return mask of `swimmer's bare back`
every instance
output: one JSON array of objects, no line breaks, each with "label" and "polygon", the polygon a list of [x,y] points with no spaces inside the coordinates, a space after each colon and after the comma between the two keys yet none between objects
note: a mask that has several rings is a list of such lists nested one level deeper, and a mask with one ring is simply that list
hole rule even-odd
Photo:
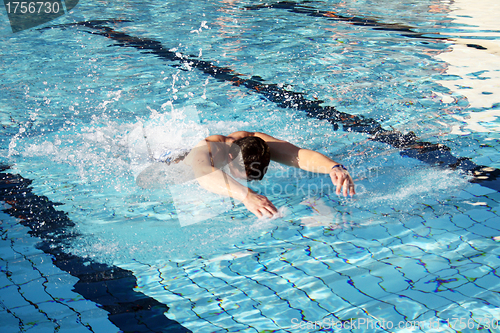
[{"label": "swimmer's bare back", "polygon": [[167,184],[172,184],[175,182],[169,176],[168,170],[168,166],[173,164],[177,164],[182,161],[189,155],[190,151],[187,151],[177,156],[174,160],[168,160],[161,162],[154,162],[139,174],[136,179],[136,184],[140,187],[144,189],[152,189],[165,188]]},{"label": "swimmer's bare back", "polygon": [[163,163],[167,164],[168,165],[172,164],[176,164],[182,161],[188,156],[191,151],[187,151],[182,154],[176,157],[174,160],[170,161],[164,161]]}]

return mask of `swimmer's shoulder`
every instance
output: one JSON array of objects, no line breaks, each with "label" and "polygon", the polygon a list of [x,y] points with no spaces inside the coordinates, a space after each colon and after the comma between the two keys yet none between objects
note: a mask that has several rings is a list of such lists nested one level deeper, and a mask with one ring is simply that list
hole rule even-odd
[{"label": "swimmer's shoulder", "polygon": [[263,140],[267,143],[271,143],[275,142],[284,143],[285,141],[275,138],[265,133],[259,132],[237,131],[227,136],[226,143],[227,141],[231,142],[245,137],[257,137]]},{"label": "swimmer's shoulder", "polygon": [[203,141],[212,142],[219,142],[232,143],[232,142],[245,137],[255,136],[266,135],[263,133],[244,131],[236,131],[226,136],[222,135],[212,135],[204,139]]},{"label": "swimmer's shoulder", "polygon": [[231,143],[239,139],[250,136],[254,136],[256,134],[253,132],[242,131],[238,131],[230,134],[226,136],[222,135],[212,135],[204,139],[203,141],[208,142],[216,142]]},{"label": "swimmer's shoulder", "polygon": [[227,138],[226,136],[220,135],[212,135],[207,137],[203,140],[200,142],[225,142]]},{"label": "swimmer's shoulder", "polygon": [[220,135],[211,135],[202,140],[196,144],[188,154],[184,160],[184,163],[188,165],[192,165],[195,157],[203,159],[211,158],[210,155],[217,153],[217,145],[210,146],[206,143],[225,143],[227,137]]},{"label": "swimmer's shoulder", "polygon": [[231,142],[235,141],[242,138],[251,136],[255,136],[255,134],[254,132],[242,131],[236,131],[238,132],[234,132],[228,135],[225,140]]}]

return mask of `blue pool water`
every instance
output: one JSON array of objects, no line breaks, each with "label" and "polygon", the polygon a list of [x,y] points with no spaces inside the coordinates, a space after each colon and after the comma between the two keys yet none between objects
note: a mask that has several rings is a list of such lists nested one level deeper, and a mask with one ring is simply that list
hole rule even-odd
[{"label": "blue pool water", "polygon": [[[331,331],[331,323],[337,323],[337,331],[408,332],[412,321],[422,323],[414,332],[498,332],[500,291],[498,238],[500,234],[499,188],[495,179],[479,180],[461,171],[478,166],[500,168],[498,119],[493,117],[469,121],[479,114],[498,115],[499,102],[478,108],[467,95],[468,88],[460,79],[490,82],[495,70],[467,73],[463,78],[450,73],[453,65],[441,59],[457,45],[464,44],[461,33],[469,28],[452,17],[453,4],[442,1],[394,1],[383,6],[365,1],[288,2],[214,1],[197,2],[82,2],[70,13],[37,29],[11,34],[6,15],[0,16],[0,47],[2,79],[0,83],[0,148],[2,212],[0,216],[0,321],[5,331],[184,332],[300,332]],[[267,196],[280,210],[280,218],[259,220],[240,205],[211,194],[188,182],[180,168],[170,167],[164,172],[177,183],[143,190],[136,183],[137,175],[155,163],[147,156],[158,156],[167,150],[186,150],[209,134],[229,134],[237,130],[260,131],[325,154],[348,166],[358,188],[354,198],[337,197],[328,177],[273,164],[263,181],[249,186]],[[481,56],[481,42],[500,40],[500,31],[472,27],[476,35],[465,40]],[[418,150],[423,141],[434,149]],[[460,82],[454,90],[447,86],[449,81]],[[411,131],[418,138],[410,148]],[[482,92],[489,97],[493,82]],[[370,128],[380,128],[379,137]]]}]

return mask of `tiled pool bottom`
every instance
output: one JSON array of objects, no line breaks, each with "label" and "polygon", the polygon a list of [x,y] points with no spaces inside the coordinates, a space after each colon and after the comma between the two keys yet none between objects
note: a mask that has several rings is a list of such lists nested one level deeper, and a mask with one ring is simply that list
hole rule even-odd
[{"label": "tiled pool bottom", "polygon": [[[1,274],[0,301],[2,318],[2,328],[10,332],[38,331],[42,332],[85,331],[164,332],[188,332],[185,328],[163,316],[169,307],[133,289],[137,286],[137,279],[131,272],[116,266],[94,261],[67,253],[64,248],[67,241],[81,236],[70,229],[75,225],[64,213],[55,209],[55,205],[46,198],[33,193],[30,180],[8,172],[8,167],[0,165],[0,210],[4,212],[0,216],[0,265]],[[117,328],[110,324],[116,324]]]},{"label": "tiled pool bottom", "polygon": [[[95,303],[87,300],[72,290],[78,279],[53,265],[51,256],[33,247],[41,240],[28,235],[29,228],[21,225],[18,220],[4,213],[0,213],[0,270],[0,321],[3,332],[38,331],[44,331],[70,330],[76,332],[85,332],[101,330],[109,332],[117,332],[118,328],[109,322],[107,312],[97,307]],[[8,207],[4,204],[3,210]]]},{"label": "tiled pool bottom", "polygon": [[[329,323],[343,321],[346,328],[339,331],[350,331],[347,323],[365,318],[374,322],[395,324],[393,329],[357,327],[357,331],[405,331],[397,327],[400,322],[416,321],[433,323],[440,318],[439,331],[478,331],[479,325],[500,319],[500,279],[495,270],[500,266],[498,244],[492,238],[500,235],[500,218],[495,212],[500,202],[500,193],[475,185],[456,193],[457,202],[468,202],[469,208],[450,203],[427,200],[417,216],[380,208],[373,212],[348,210],[345,206],[336,207],[336,211],[321,209],[328,197],[308,201],[315,210],[295,202],[288,202],[290,227],[279,227],[252,242],[241,245],[232,254],[177,262],[163,262],[156,265],[135,262],[119,266],[134,272],[137,279],[137,294],[143,293],[167,305],[166,316],[194,332],[301,332],[328,331]],[[27,234],[30,229],[19,224],[20,220],[1,213],[0,263],[2,272],[0,290],[2,328],[7,332],[30,331],[74,331],[115,332],[121,330],[110,322],[108,312],[73,291],[76,278],[52,265],[52,257],[33,247],[39,240]],[[469,324],[472,329],[460,329],[455,317]],[[298,208],[311,211],[308,217],[299,219],[305,215]],[[447,327],[446,319],[455,325],[455,330]],[[430,332],[429,327],[414,331]]]},{"label": "tiled pool bottom", "polygon": [[[287,229],[277,229],[253,243],[239,246],[241,251],[230,256],[154,267],[137,263],[126,265],[138,276],[139,289],[171,307],[166,316],[181,323],[194,332],[257,331],[309,332],[319,330],[319,326],[313,327],[312,322],[324,324],[362,318],[376,322],[392,322],[395,326],[391,331],[404,331],[396,329],[399,322],[441,320],[438,331],[476,331],[481,322],[500,319],[500,279],[496,272],[500,262],[498,245],[492,238],[500,233],[500,217],[482,206],[465,211],[448,206],[444,209],[437,201],[422,207],[420,216],[401,216],[400,220],[393,218],[395,212],[359,213],[360,222],[347,225],[320,226],[327,220],[332,221],[332,217],[318,215],[305,221],[306,226],[297,226]],[[473,202],[481,202],[498,208],[500,195],[477,186],[472,188],[477,195],[464,191],[459,195]],[[446,320],[452,322],[453,318],[463,319],[476,329],[446,329]],[[427,327],[420,330],[426,332],[432,331]],[[384,330],[365,329],[368,332]]]}]

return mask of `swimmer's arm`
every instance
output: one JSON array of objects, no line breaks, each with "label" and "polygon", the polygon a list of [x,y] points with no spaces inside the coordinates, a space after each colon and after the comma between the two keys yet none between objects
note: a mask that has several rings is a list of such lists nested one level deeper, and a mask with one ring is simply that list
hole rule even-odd
[{"label": "swimmer's arm", "polygon": [[210,167],[210,170],[197,170],[200,172],[195,172],[197,180],[202,187],[207,190],[214,193],[225,196],[229,196],[242,202],[248,210],[258,217],[266,216],[271,217],[279,211],[276,208],[267,197],[258,194],[235,180],[230,176],[220,170],[212,171]]},{"label": "swimmer's arm", "polygon": [[225,196],[229,196],[239,201],[243,201],[251,190],[238,182],[221,170],[212,168],[210,164],[206,165],[202,160],[198,160],[199,164],[197,163],[193,165],[193,169],[196,179],[202,188],[214,193]]},{"label": "swimmer's arm", "polygon": [[343,168],[339,163],[334,161],[321,153],[306,149],[299,149],[298,155],[299,165],[301,169],[318,173],[329,174],[333,183],[336,187],[336,194],[338,195],[342,192],[344,196],[348,195],[352,196],[356,193],[353,180],[348,171]]},{"label": "swimmer's arm", "polygon": [[191,151],[185,159],[185,163],[191,167],[197,180],[202,187],[214,193],[221,195],[230,196],[241,201],[246,197],[249,189],[242,185],[231,177],[219,169],[215,168],[212,164],[211,154],[207,142],[211,142],[210,137],[199,142]]},{"label": "swimmer's arm", "polygon": [[326,156],[318,152],[298,147],[286,141],[278,139],[264,133],[255,132],[253,135],[263,139],[269,146],[271,153],[271,159],[279,163],[295,167],[312,172],[328,174],[333,166],[339,164]]},{"label": "swimmer's arm", "polygon": [[332,167],[341,164],[318,152],[298,147],[286,141],[277,139],[264,133],[255,132],[253,135],[262,138],[268,145],[271,152],[271,159],[277,162],[287,165],[296,167],[306,171],[318,173],[329,174],[333,183],[336,187],[336,193],[340,195],[341,189],[345,196],[355,194],[354,184],[352,178],[347,171],[340,167]]}]

